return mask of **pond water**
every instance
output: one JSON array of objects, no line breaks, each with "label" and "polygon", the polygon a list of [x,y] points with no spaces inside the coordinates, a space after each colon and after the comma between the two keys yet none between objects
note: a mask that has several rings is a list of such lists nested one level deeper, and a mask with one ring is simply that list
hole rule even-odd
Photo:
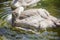
[{"label": "pond water", "polygon": [[[35,33],[29,32],[29,31],[24,31],[24,30],[16,29],[15,27],[11,27],[11,25],[7,23],[4,22],[4,20],[8,16],[8,14],[12,14],[12,10],[11,10],[11,7],[9,6],[9,1],[7,2],[0,3],[0,40],[60,40],[60,27],[56,27],[56,28],[49,28],[47,30],[44,31],[44,30],[41,30],[39,31],[40,34],[34,34]],[[60,18],[60,14],[59,13],[54,13],[52,15],[55,15],[57,18]],[[3,21],[4,23],[2,23]],[[1,21],[1,20],[3,20]],[[2,23],[2,24],[1,23]],[[4,25],[3,25],[4,24]]]}]

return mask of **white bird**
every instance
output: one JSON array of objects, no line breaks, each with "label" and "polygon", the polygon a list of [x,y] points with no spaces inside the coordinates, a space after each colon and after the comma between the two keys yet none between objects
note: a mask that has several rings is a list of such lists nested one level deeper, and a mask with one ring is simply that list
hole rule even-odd
[{"label": "white bird", "polygon": [[[40,25],[40,28],[46,29],[47,27],[51,27],[55,26],[53,27],[57,26],[53,23],[59,24],[60,26],[60,23],[56,21],[58,20],[58,19],[50,15],[50,13],[45,9],[39,8],[41,9],[29,9],[24,11],[24,7],[29,6],[36,3],[40,1],[41,0],[13,0],[13,3],[15,7],[17,7],[16,11],[15,9],[14,12],[15,13],[19,14],[18,15],[18,17],[16,17],[16,22],[21,24],[18,25],[22,24],[23,25],[28,24],[26,25],[36,26],[34,27],[39,28]],[[19,17],[22,17],[22,19],[19,19]]]},{"label": "white bird", "polygon": [[40,22],[40,28],[45,29],[49,27],[56,27],[56,26],[53,21],[46,19],[44,19],[44,20]]},{"label": "white bird", "polygon": [[41,0],[13,0],[12,3],[15,7],[26,6],[24,7],[32,5],[40,1]]},{"label": "white bird", "polygon": [[[57,26],[53,23],[55,22],[56,24],[55,20],[59,20],[58,19],[50,15],[49,12],[44,9],[40,8],[41,9],[32,9],[26,10],[21,13],[20,17],[24,17],[21,19],[16,19],[16,22],[21,24],[18,25],[22,24],[25,25],[25,24],[33,26],[35,26],[37,29],[39,26],[44,29],[45,28],[46,29],[47,27],[51,27],[55,26],[53,27]],[[52,20],[53,20],[53,21],[52,22]]]},{"label": "white bird", "polygon": [[[44,9],[40,8],[41,9],[29,9],[22,12],[20,17],[23,16],[21,17],[26,17],[30,16],[39,15],[43,18],[49,19],[48,18],[52,15],[48,14],[50,13],[48,12]],[[15,12],[15,13],[19,12],[17,10],[21,11],[19,9],[19,7]]]},{"label": "white bird", "polygon": [[19,16],[16,18],[19,18],[21,14],[24,10],[24,8],[23,7],[19,7],[13,11],[15,15],[15,13]]}]

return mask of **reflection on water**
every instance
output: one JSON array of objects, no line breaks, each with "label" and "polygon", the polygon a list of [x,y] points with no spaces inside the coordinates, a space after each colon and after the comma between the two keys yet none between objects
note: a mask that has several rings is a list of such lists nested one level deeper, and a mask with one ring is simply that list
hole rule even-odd
[{"label": "reflection on water", "polygon": [[39,34],[41,35],[35,34],[22,33],[22,34],[15,31],[10,30],[12,29],[6,28],[0,28],[0,35],[4,35],[2,36],[3,38],[3,40],[51,40],[49,39],[54,40],[60,40],[59,36],[58,38],[58,33],[56,32],[51,31],[49,32],[50,31],[45,31],[41,33]]},{"label": "reflection on water", "polygon": [[[60,33],[59,30],[60,32],[60,28],[51,29],[47,29],[51,31],[46,31],[40,32],[39,36],[38,34],[32,34],[31,32],[31,34],[24,31],[25,32],[21,33],[22,31],[23,30],[16,31],[16,29],[14,30],[10,29],[12,28],[0,27],[0,35],[3,39],[4,40],[60,40],[60,35],[59,37]],[[11,8],[6,6],[2,6],[2,8],[0,10],[0,19],[3,18],[5,18],[5,15],[11,14]],[[2,15],[2,13],[3,13],[3,14]],[[7,26],[8,26],[8,25],[7,24]]]}]

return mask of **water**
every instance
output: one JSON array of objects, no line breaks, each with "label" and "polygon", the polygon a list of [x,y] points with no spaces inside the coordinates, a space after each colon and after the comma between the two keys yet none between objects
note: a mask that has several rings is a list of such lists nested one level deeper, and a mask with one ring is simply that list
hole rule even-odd
[{"label": "water", "polygon": [[[8,4],[4,4],[8,2],[5,2],[0,4],[1,5],[0,7],[2,8],[0,8],[0,40],[60,40],[60,28],[58,27],[57,28],[48,28],[47,31],[41,30],[39,31],[40,34],[34,34],[35,33],[29,32],[29,31],[24,31],[24,30],[16,29],[15,27],[11,27],[11,25],[4,22],[4,20],[7,17],[7,14],[11,14],[12,12],[11,12],[12,10],[11,10],[11,7],[10,8]],[[59,13],[51,14],[57,17],[58,19],[60,16]],[[9,3],[9,2],[8,3]],[[2,5],[3,5],[3,6]],[[57,14],[57,15],[56,15]],[[6,16],[5,15],[6,15]],[[1,21],[2,20],[2,21]],[[2,22],[3,22],[3,23]],[[4,25],[3,25],[4,24]]]},{"label": "water", "polygon": [[4,40],[60,40],[60,39],[57,32],[49,31],[51,32],[47,31],[44,31],[38,35],[36,34],[24,33],[25,32],[21,33],[16,31],[16,28],[14,32],[12,29],[8,28],[0,28],[0,35],[2,35],[3,39]]}]

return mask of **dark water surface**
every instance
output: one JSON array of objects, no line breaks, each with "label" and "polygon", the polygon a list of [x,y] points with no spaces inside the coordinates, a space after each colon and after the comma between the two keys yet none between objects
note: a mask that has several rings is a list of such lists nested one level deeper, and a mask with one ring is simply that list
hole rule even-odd
[{"label": "dark water surface", "polygon": [[[4,20],[2,20],[2,19],[6,18],[7,16],[5,15],[12,13],[11,11],[12,11],[10,6],[9,6],[9,2],[0,3],[0,40],[60,40],[60,27],[57,27],[57,28],[49,28],[49,29],[47,29],[47,31],[42,31],[41,29],[39,32],[40,32],[40,34],[34,34],[29,32],[25,32],[25,31],[17,29],[13,27],[10,27],[10,25],[7,24],[6,23],[4,24],[4,23],[1,22],[4,22]],[[59,13],[53,13],[52,15],[55,15],[57,18],[60,18],[60,14]],[[1,20],[2,20],[2,21]],[[2,24],[1,23],[2,23]],[[4,25],[3,24],[4,24]],[[6,25],[5,24],[6,24]]]}]

